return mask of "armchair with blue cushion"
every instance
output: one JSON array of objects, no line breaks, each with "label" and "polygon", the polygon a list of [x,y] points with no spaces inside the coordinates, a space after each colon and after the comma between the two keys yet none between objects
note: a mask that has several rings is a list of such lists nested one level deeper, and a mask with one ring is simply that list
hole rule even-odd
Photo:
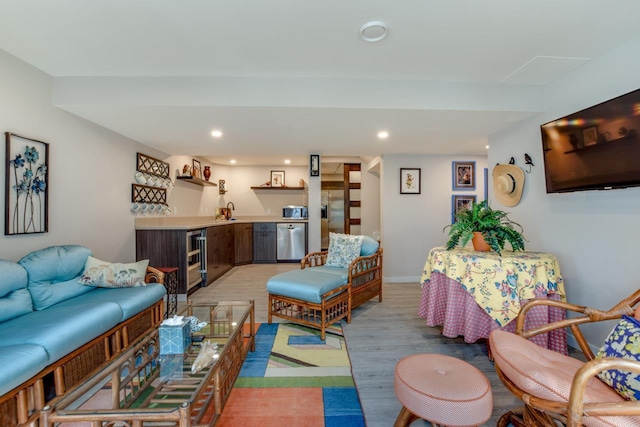
[{"label": "armchair with blue cushion", "polygon": [[322,330],[320,339],[324,339],[327,326],[344,319],[351,322],[351,310],[377,296],[382,303],[382,249],[379,242],[370,237],[330,233],[329,251],[308,253],[301,261],[301,270],[295,270],[279,274],[269,279],[267,287],[269,298],[268,324],[274,316]]}]

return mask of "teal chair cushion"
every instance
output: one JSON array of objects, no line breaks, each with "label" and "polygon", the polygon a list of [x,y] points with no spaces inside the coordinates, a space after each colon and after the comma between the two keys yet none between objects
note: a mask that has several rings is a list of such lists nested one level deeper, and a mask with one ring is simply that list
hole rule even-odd
[{"label": "teal chair cushion", "polygon": [[347,283],[348,279],[348,268],[339,267],[324,265],[316,267],[311,267],[314,271],[323,272],[338,275],[343,277],[344,283]]},{"label": "teal chair cushion", "polygon": [[308,268],[281,273],[270,278],[267,283],[267,289],[269,294],[279,295],[313,303],[320,303],[322,300],[322,295],[347,283],[347,279],[343,276],[331,272],[319,271],[319,268]]},{"label": "teal chair cushion", "polygon": [[28,283],[27,271],[18,263],[6,260],[0,260],[0,322],[21,316],[33,310],[31,297],[27,289],[27,281]]},{"label": "teal chair cushion", "polygon": [[370,256],[374,254],[378,251],[379,246],[379,242],[371,237],[364,235],[362,243],[360,253],[361,256]]},{"label": "teal chair cushion", "polygon": [[35,375],[48,365],[48,359],[47,352],[40,346],[32,344],[18,344],[20,345],[2,346],[0,348],[0,386],[0,395],[3,395],[15,388]]},{"label": "teal chair cushion", "polygon": [[78,280],[84,269],[87,259],[92,253],[90,249],[77,245],[65,245],[45,248],[32,252],[21,259],[19,263],[28,271],[28,283],[27,287],[31,295],[34,309],[39,310],[52,306],[60,302],[94,290],[94,288],[82,285]]}]

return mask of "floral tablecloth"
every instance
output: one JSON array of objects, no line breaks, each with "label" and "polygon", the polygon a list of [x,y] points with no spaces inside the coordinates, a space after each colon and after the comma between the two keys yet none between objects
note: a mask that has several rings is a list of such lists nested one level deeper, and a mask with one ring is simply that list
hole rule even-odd
[{"label": "floral tablecloth", "polygon": [[502,251],[502,257],[494,252],[479,252],[462,249],[454,249],[449,251],[442,247],[431,249],[421,277],[421,286],[428,285],[432,273],[440,273],[459,283],[465,291],[471,295],[479,306],[500,326],[504,326],[516,318],[521,306],[521,302],[533,298],[546,298],[550,295],[554,295],[562,301],[567,300],[558,262],[555,256],[546,253],[532,252],[518,252]]}]

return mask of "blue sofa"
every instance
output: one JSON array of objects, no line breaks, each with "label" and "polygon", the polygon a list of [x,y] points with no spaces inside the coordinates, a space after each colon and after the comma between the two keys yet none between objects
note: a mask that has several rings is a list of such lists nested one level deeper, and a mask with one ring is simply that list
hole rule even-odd
[{"label": "blue sofa", "polygon": [[[83,272],[87,258],[92,254],[90,249],[77,245],[51,247],[32,252],[16,262],[0,259],[0,426],[22,425],[34,420],[47,401],[85,379],[92,371],[124,350],[137,338],[161,322],[163,315],[163,299],[167,289],[160,283],[151,283],[145,286],[125,288],[98,288],[81,284],[78,280]],[[162,273],[149,267],[155,277],[162,281]]]}]

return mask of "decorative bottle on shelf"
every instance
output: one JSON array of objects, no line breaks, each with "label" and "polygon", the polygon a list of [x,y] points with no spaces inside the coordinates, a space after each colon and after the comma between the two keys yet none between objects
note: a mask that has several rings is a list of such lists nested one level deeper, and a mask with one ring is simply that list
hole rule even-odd
[{"label": "decorative bottle on shelf", "polygon": [[203,174],[206,181],[209,181],[211,174],[210,166],[204,166],[204,169]]}]

